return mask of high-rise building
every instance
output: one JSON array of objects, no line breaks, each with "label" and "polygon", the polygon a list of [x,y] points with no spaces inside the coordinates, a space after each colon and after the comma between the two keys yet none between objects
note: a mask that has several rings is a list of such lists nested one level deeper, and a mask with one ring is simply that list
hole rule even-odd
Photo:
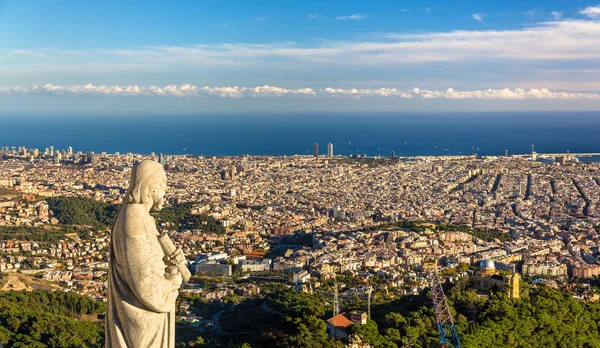
[{"label": "high-rise building", "polygon": [[396,157],[395,151],[391,151],[391,153],[390,157],[393,159],[397,158]]},{"label": "high-rise building", "polygon": [[313,153],[315,158],[318,158],[319,154],[319,147],[318,143],[315,142],[313,146]]},{"label": "high-rise building", "polygon": [[54,156],[54,146],[50,146],[49,149],[49,156],[52,157]]},{"label": "high-rise building", "polygon": [[332,158],[334,155],[333,149],[333,145],[334,144],[330,143],[328,145],[328,157]]},{"label": "high-rise building", "polygon": [[73,155],[73,148],[70,146],[69,145],[67,152],[67,153],[69,156]]},{"label": "high-rise building", "polygon": [[165,164],[164,157],[162,153],[159,153],[158,160],[158,164],[159,162],[162,166],[163,165]]},{"label": "high-rise building", "polygon": [[508,150],[505,150],[505,157],[508,157]]},{"label": "high-rise building", "polygon": [[520,182],[519,191],[519,195],[521,196],[525,196],[527,191],[527,182]]}]

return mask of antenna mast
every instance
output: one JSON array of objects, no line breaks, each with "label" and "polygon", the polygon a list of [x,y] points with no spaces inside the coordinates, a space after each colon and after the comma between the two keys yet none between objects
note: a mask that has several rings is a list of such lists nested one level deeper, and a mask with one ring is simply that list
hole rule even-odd
[{"label": "antenna mast", "polygon": [[438,273],[438,266],[434,266],[432,270],[430,270],[429,276],[429,280],[431,287],[431,292],[438,330],[438,334],[441,346],[446,348],[450,347],[459,348],[461,347],[458,333],[448,306],[447,302]]},{"label": "antenna mast", "polygon": [[333,315],[334,317],[338,315],[339,313],[339,305],[338,301],[339,301],[338,297],[338,293],[337,280],[335,280],[334,283],[334,302]]},{"label": "antenna mast", "polygon": [[371,319],[371,302],[372,286],[369,286],[367,290],[368,292],[368,318]]}]

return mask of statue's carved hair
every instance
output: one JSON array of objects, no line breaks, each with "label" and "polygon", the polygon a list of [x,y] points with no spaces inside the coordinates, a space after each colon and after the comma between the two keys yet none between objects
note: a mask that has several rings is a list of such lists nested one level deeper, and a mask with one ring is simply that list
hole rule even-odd
[{"label": "statue's carved hair", "polygon": [[131,173],[131,179],[129,187],[125,195],[124,200],[124,204],[144,204],[150,200],[153,192],[158,185],[163,185],[166,181],[166,175],[162,167],[159,163],[149,160],[145,160],[134,166]]}]

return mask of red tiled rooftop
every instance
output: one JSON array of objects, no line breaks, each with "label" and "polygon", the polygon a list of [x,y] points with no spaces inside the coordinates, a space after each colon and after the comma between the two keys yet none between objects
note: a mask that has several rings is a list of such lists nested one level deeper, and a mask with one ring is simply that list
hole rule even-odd
[{"label": "red tiled rooftop", "polygon": [[344,327],[344,328],[349,326],[355,324],[354,322],[347,318],[345,313],[342,313],[329,319],[327,322],[336,327]]}]

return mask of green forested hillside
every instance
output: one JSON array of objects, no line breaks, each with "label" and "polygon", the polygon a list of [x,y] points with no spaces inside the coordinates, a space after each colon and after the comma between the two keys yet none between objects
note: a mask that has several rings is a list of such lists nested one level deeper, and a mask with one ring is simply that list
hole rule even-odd
[{"label": "green forested hillside", "polygon": [[500,346],[519,347],[600,347],[600,303],[593,303],[574,299],[572,296],[550,288],[543,286],[532,290],[528,298],[512,300],[501,294],[494,296],[488,301],[476,301],[471,293],[457,293],[452,295],[455,302],[455,307],[460,313],[458,324],[463,336],[464,347],[496,347]]},{"label": "green forested hillside", "polygon": [[[116,218],[120,206],[90,199],[82,197],[53,197],[47,199],[50,208],[61,224],[72,225],[111,226]],[[160,212],[152,212],[158,224],[167,223],[180,230],[189,229],[220,234],[225,233],[225,228],[218,223],[212,216],[190,213],[194,203],[185,203],[164,207]]]},{"label": "green forested hillside", "polygon": [[[561,291],[543,286],[531,289],[524,288],[522,299],[511,299],[499,292],[487,298],[479,296],[462,282],[447,291],[463,347],[587,347],[600,347],[600,303],[581,301]],[[177,338],[179,347],[188,346],[189,342],[199,342],[195,346],[215,347],[272,347],[341,347],[343,342],[328,340],[324,321],[331,316],[331,299],[318,294],[299,293],[281,286],[267,291],[262,298],[246,300],[223,311],[218,322],[219,330],[188,328],[178,324]],[[10,347],[103,347],[103,323],[80,320],[85,314],[103,313],[106,305],[72,293],[34,291],[0,293],[0,342]],[[350,327],[350,331],[376,347],[439,347],[433,310],[427,293],[414,296],[406,296],[393,301],[376,299],[372,309],[372,318],[367,325]],[[355,308],[362,308],[365,303],[354,303]],[[345,303],[345,310],[351,310],[351,303]]]},{"label": "green forested hillside", "polygon": [[77,319],[86,314],[104,313],[106,304],[72,293],[37,291],[34,292],[12,292],[0,293],[0,342],[8,347],[54,347],[58,348],[73,347],[104,347],[104,327],[102,322],[91,322]]},{"label": "green forested hillside", "polygon": [[67,228],[64,226],[48,229],[40,227],[16,226],[0,226],[0,240],[34,241],[41,243],[55,243],[65,239],[65,234],[74,231],[74,228]]},{"label": "green forested hillside", "polygon": [[[450,303],[463,347],[588,347],[600,347],[600,303],[581,301],[561,291],[544,286],[528,290],[526,285],[522,299],[511,299],[502,293],[493,294],[488,298],[481,297],[463,284],[459,284],[446,292]],[[413,347],[439,347],[437,336],[433,309],[425,293],[418,296],[405,297],[398,301],[377,305],[374,311],[374,318],[379,325],[381,333],[401,347],[410,341]]]},{"label": "green forested hillside", "polygon": [[194,204],[189,202],[185,203],[177,204],[172,206],[164,207],[161,211],[153,213],[154,216],[158,224],[164,223],[168,223],[180,230],[188,229],[221,234],[225,234],[225,228],[221,225],[212,216],[200,214],[190,214]]},{"label": "green forested hillside", "polygon": [[58,219],[60,223],[70,225],[90,225],[94,226],[99,225],[111,225],[116,217],[118,210],[118,206],[111,204],[81,197],[53,197],[47,199],[49,209],[54,212],[54,216]]},{"label": "green forested hillside", "polygon": [[[494,294],[487,298],[478,295],[463,282],[447,290],[448,297],[459,332],[462,346],[467,348],[518,347],[600,347],[600,304],[578,300],[563,292],[543,286],[531,289],[525,286],[522,299],[511,299],[502,293]],[[178,339],[181,347],[200,336],[206,347],[238,347],[244,343],[254,347],[330,347],[341,346],[342,342],[327,339],[325,320],[331,316],[331,299],[317,294],[308,294],[282,289],[265,295],[264,300],[247,300],[224,312],[219,321],[221,332],[191,332],[180,327]],[[372,308],[372,318],[367,325],[350,327],[350,331],[375,347],[440,347],[433,309],[427,292],[413,296],[406,296],[393,301],[378,299]],[[367,305],[358,299],[356,303],[345,303],[344,310],[365,309]]]}]

